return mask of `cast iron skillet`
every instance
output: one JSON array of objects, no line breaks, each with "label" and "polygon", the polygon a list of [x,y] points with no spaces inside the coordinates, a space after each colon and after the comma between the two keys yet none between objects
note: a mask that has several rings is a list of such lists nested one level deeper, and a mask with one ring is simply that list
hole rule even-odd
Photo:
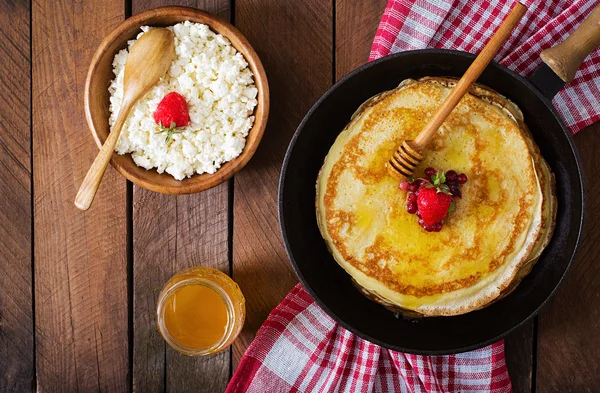
[{"label": "cast iron skillet", "polygon": [[349,121],[352,114],[367,99],[383,91],[395,88],[403,79],[430,76],[461,76],[474,59],[474,55],[458,51],[429,49],[399,53],[371,62],[350,73],[332,87],[310,110],[293,136],[283,163],[279,186],[279,216],[285,247],[300,281],[321,307],[342,326],[370,342],[399,351],[421,354],[443,354],[467,351],[495,342],[534,316],[547,301],[563,279],[573,261],[582,233],[584,213],[584,183],[580,159],[570,134],[550,101],[563,84],[555,81],[543,82],[539,88],[526,79],[493,62],[477,81],[506,96],[519,106],[538,146],[555,174],[558,203],[556,227],[550,243],[531,272],[510,295],[483,309],[459,316],[426,318],[416,321],[406,320],[364,297],[353,285],[349,276],[335,261],[328,251],[317,226],[315,210],[316,179],[325,157],[337,136]]}]

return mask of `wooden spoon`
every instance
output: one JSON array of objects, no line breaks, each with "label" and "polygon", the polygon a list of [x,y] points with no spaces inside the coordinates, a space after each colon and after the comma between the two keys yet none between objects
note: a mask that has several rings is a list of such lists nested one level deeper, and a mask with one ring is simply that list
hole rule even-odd
[{"label": "wooden spoon", "polygon": [[175,55],[174,37],[172,32],[165,28],[153,28],[141,36],[132,47],[127,57],[124,74],[124,92],[120,110],[117,118],[108,137],[89,170],[75,198],[75,206],[82,210],[88,210],[94,198],[104,173],[107,167],[122,129],[131,109],[139,99],[153,87],[167,72]]},{"label": "wooden spoon", "polygon": [[388,173],[393,177],[400,180],[412,176],[414,170],[424,158],[422,152],[429,144],[438,129],[490,62],[527,10],[525,6],[517,2],[499,28],[468,69],[433,116],[415,139],[404,141],[387,164]]}]

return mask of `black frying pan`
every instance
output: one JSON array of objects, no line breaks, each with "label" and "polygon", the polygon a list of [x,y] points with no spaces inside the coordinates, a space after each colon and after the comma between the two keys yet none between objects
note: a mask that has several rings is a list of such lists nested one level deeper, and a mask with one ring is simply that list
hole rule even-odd
[{"label": "black frying pan", "polygon": [[332,87],[309,111],[293,137],[284,160],[279,187],[279,217],[286,249],[297,274],[308,291],[329,315],[347,329],[373,343],[399,351],[422,354],[442,354],[472,350],[498,340],[534,316],[553,294],[572,264],[582,233],[584,214],[584,183],[580,159],[570,134],[552,105],[551,100],[564,84],[546,65],[537,71],[534,80],[537,85],[496,63],[490,64],[477,81],[506,96],[519,106],[538,146],[555,174],[558,205],[556,227],[550,243],[531,272],[510,295],[483,309],[459,316],[425,318],[417,321],[404,319],[365,297],[354,287],[349,276],[335,261],[328,251],[317,226],[315,211],[315,186],[318,172],[331,146],[356,109],[369,98],[383,91],[395,88],[403,79],[430,76],[462,76],[473,60],[475,55],[451,50],[428,49],[400,53],[371,62],[350,73]]}]

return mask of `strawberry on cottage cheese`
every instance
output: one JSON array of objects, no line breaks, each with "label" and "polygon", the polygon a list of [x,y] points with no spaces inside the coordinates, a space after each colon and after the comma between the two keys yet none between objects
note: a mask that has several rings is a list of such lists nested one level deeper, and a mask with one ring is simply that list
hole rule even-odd
[{"label": "strawberry on cottage cheese", "polygon": [[[125,124],[115,149],[118,154],[131,153],[136,164],[147,169],[155,168],[160,173],[167,172],[176,179],[181,180],[196,173],[214,173],[226,162],[238,156],[243,150],[247,136],[254,122],[253,112],[257,104],[257,92],[252,73],[242,54],[237,51],[225,37],[210,30],[207,25],[187,21],[168,28],[174,33],[176,54],[172,64],[165,77],[134,106]],[[162,99],[171,92],[176,92],[185,98],[189,112],[190,124],[172,134],[172,140],[166,143],[165,134],[155,122],[153,115]],[[110,100],[110,126],[114,124],[122,102],[124,69],[129,49],[123,49],[115,57],[113,63],[114,79],[109,86]],[[151,28],[144,26],[137,38]],[[136,41],[131,39],[128,44],[130,48]]]}]

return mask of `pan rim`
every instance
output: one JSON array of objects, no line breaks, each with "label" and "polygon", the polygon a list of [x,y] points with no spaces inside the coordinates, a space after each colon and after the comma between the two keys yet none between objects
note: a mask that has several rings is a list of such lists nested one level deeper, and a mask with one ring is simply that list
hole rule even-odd
[{"label": "pan rim", "polygon": [[287,229],[283,220],[284,212],[284,185],[289,161],[298,138],[315,111],[339,86],[363,71],[384,62],[391,61],[398,58],[413,56],[417,54],[444,54],[452,56],[461,56],[465,58],[473,59],[477,56],[467,52],[455,50],[430,48],[417,50],[405,51],[386,56],[367,63],[348,73],[332,86],[317,100],[306,114],[295,131],[289,143],[283,161],[278,184],[278,218],[286,252],[296,274],[306,290],[327,315],[347,330],[366,340],[382,347],[402,352],[421,355],[447,355],[474,350],[499,341],[535,317],[554,295],[556,291],[561,285],[570,271],[579,252],[585,226],[586,205],[585,182],[581,158],[572,136],[549,99],[526,78],[494,61],[488,67],[493,66],[510,75],[534,93],[551,112],[567,139],[569,147],[575,159],[579,187],[578,191],[581,196],[581,213],[574,246],[574,250],[569,259],[565,269],[557,283],[544,300],[524,319],[502,333],[476,344],[462,346],[448,350],[444,349],[438,350],[409,348],[384,342],[347,324],[344,320],[330,309],[315,293],[302,273],[298,264],[292,252],[287,233]]}]

